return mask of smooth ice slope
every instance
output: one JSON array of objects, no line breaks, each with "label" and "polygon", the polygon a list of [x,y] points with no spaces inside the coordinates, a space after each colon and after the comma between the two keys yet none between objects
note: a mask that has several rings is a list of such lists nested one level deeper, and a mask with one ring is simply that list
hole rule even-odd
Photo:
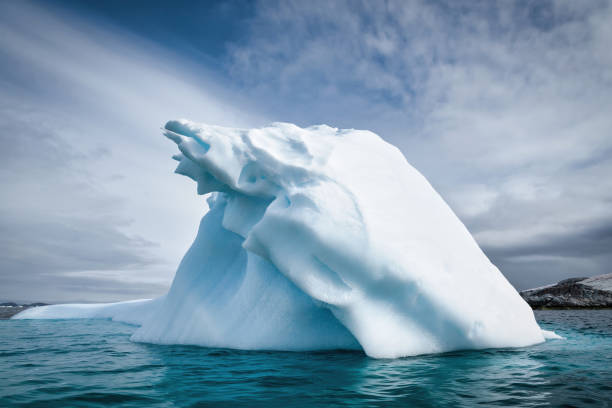
[{"label": "smooth ice slope", "polygon": [[132,324],[139,325],[143,324],[150,314],[156,310],[155,305],[161,301],[164,297],[153,300],[149,299],[145,299],[103,304],[61,304],[30,308],[12,317],[15,319],[77,319],[81,318],[104,319],[111,319]]},{"label": "smooth ice slope", "polygon": [[[196,180],[199,194],[213,193],[209,199],[211,209],[202,220],[197,238],[183,260],[168,294],[151,305],[151,311],[134,335],[134,340],[163,343],[184,343],[252,349],[298,350],[360,347],[372,357],[394,357],[469,348],[512,347],[534,344],[545,340],[531,310],[494,265],[485,256],[465,227],[422,175],[409,165],[399,150],[369,131],[341,130],[325,126],[302,128],[281,122],[262,129],[236,129],[197,124],[182,120],[167,122],[164,133],[179,146],[177,172]],[[31,317],[27,310],[18,317]]]}]

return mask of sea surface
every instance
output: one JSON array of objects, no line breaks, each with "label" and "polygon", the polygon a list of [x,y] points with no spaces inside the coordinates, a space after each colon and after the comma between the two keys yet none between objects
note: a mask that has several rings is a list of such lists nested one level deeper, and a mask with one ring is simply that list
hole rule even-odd
[{"label": "sea surface", "polygon": [[527,348],[465,351],[398,359],[375,360],[357,352],[260,352],[181,346],[166,346],[134,343],[129,341],[133,326],[106,320],[0,320],[0,407],[222,407],[367,406],[440,407],[505,406],[538,407],[576,406],[612,407],[612,310],[589,310],[585,311],[537,311],[536,316],[543,328],[555,331],[566,338]]}]

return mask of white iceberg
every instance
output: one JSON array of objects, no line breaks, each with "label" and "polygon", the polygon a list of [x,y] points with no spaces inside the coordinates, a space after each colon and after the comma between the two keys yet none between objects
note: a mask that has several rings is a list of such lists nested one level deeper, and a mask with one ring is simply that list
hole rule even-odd
[{"label": "white iceberg", "polygon": [[203,217],[197,237],[181,263],[169,292],[158,300],[104,305],[59,305],[25,310],[17,318],[107,317],[140,325],[132,337],[136,341],[170,344],[178,343],[232,348],[282,350],[363,349],[368,356],[386,358],[465,349],[526,346],[544,341],[544,334],[535,321],[532,310],[477,245],[471,234],[425,178],[407,162],[399,150],[370,131],[336,129],[325,125],[302,128],[284,122],[258,129],[238,129],[207,125],[182,120],[167,122],[164,134],[176,143],[181,153],[173,157],[179,162],[176,172],[196,180],[199,195],[210,193],[210,211]]}]

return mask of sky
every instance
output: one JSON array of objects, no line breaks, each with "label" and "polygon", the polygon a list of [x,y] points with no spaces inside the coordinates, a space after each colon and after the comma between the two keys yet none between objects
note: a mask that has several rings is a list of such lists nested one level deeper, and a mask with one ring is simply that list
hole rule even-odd
[{"label": "sky", "polygon": [[612,33],[612,5],[610,1],[283,1],[178,1],[161,3],[140,1],[0,1],[0,301],[99,302],[154,297],[166,292],[181,258],[195,237],[198,221],[208,208],[189,179],[173,174],[175,147],[162,137],[160,128],[168,119],[181,118],[233,127],[255,127],[278,121],[372,130],[400,148],[410,163],[423,173],[465,224],[491,260],[518,290],[552,283],[565,278],[612,273]]}]

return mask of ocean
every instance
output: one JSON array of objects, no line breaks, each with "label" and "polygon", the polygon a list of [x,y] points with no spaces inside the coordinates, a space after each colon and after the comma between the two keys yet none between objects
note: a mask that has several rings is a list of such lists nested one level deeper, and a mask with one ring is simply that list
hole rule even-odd
[{"label": "ocean", "polygon": [[612,407],[612,310],[556,310],[552,311],[536,311],[536,318],[544,329],[553,330],[565,338],[526,348],[464,351],[397,359],[372,359],[359,352],[300,352],[243,351],[185,346],[170,346],[134,343],[129,341],[134,326],[105,320],[0,320],[0,407],[283,407],[356,406],[448,407],[497,406],[543,407],[575,406]]}]

